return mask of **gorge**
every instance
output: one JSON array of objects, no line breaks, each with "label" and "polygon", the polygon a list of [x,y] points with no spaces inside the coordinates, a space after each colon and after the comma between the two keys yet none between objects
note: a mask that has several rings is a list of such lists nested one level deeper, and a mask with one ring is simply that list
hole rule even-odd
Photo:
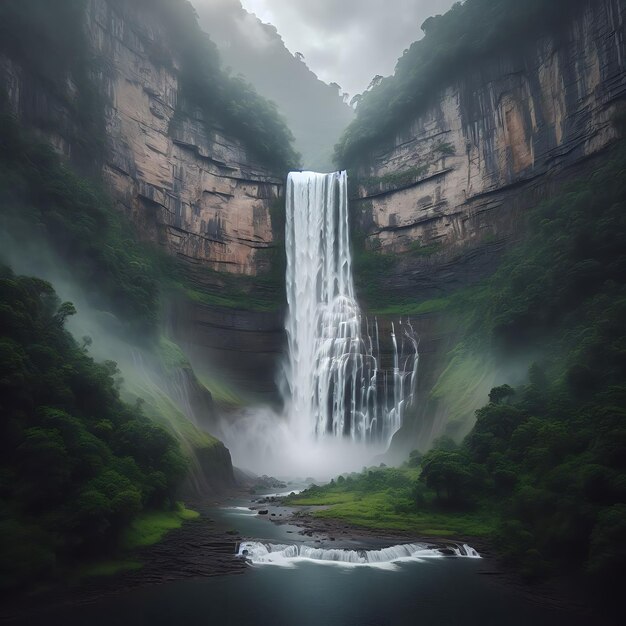
[{"label": "gorge", "polygon": [[[469,623],[479,623],[481,612],[501,620],[508,610],[478,572],[504,571],[532,583],[584,590],[585,611],[613,605],[624,564],[624,384],[625,174],[626,64],[624,0],[466,0],[426,22],[389,77],[378,76],[350,107],[335,86],[323,83],[273,28],[246,11],[238,0],[58,0],[6,0],[0,7],[0,402],[2,414],[0,481],[1,590],[20,599],[40,585],[62,585],[84,568],[111,566],[120,582],[154,579],[138,569],[161,549],[140,543],[177,538],[220,563],[235,563],[261,589],[289,587],[295,600],[266,618],[288,623],[298,601],[309,607],[306,589],[326,590],[327,609],[350,623],[341,595],[343,573],[319,574],[320,560],[356,564],[391,549],[382,571],[349,570],[364,604],[359,623],[385,623],[382,575],[396,575],[394,623],[409,623],[429,594],[408,601],[417,583],[440,599],[428,617],[464,618],[445,602],[446,589],[468,588]],[[198,588],[168,586],[195,569],[174,566],[163,593],[180,609],[185,592],[194,597],[190,620],[203,613],[202,596],[236,598],[248,582],[201,582]],[[554,623],[548,612],[506,595],[522,623]],[[466,559],[438,549],[446,542],[474,547],[484,559]],[[120,620],[126,601],[102,602],[102,620]],[[127,600],[134,611],[149,597],[158,605],[158,591],[141,590]],[[255,618],[242,608],[241,624]]]}]

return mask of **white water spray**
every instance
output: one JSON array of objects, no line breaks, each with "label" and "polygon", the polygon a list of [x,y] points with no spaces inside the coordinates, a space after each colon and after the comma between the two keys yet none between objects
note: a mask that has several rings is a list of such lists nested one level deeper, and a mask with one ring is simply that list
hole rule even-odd
[{"label": "white water spray", "polygon": [[421,562],[426,559],[443,558],[448,555],[463,558],[480,558],[479,553],[467,544],[447,546],[443,549],[423,543],[400,544],[376,550],[361,550],[313,547],[303,544],[286,545],[282,544],[269,544],[258,542],[242,542],[239,548],[238,555],[247,559],[254,564],[263,565],[276,565],[286,567],[291,567],[298,562],[311,561],[326,564],[335,564],[347,566],[364,566],[394,569],[395,564],[403,562]]},{"label": "white water spray", "polygon": [[405,409],[414,398],[418,357],[418,341],[410,323],[400,323],[400,349],[395,329],[392,325],[393,366],[385,370],[381,367],[378,322],[364,324],[355,295],[350,248],[346,172],[324,174],[302,172],[290,174],[287,181],[286,202],[287,300],[289,309],[286,323],[289,351],[289,359],[286,370],[287,393],[286,404],[291,423],[300,437],[340,437],[357,442],[381,444],[386,447],[402,424]]}]

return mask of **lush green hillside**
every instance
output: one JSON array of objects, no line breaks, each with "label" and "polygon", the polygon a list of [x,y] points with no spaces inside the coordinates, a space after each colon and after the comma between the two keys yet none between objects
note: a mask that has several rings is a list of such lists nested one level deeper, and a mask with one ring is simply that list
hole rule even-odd
[{"label": "lush green hillside", "polygon": [[131,406],[120,401],[118,372],[113,362],[97,364],[63,327],[66,319],[75,312],[72,303],[61,303],[50,285],[40,279],[14,276],[4,265],[0,271],[0,411],[1,415],[0,498],[1,587],[19,586],[38,577],[47,577],[60,572],[77,561],[114,549],[124,530],[143,509],[165,509],[173,506],[176,487],[187,471],[187,465],[173,437],[142,414],[139,406]]},{"label": "lush green hillside", "polygon": [[523,2],[516,0],[466,0],[456,3],[447,14],[429,18],[422,27],[425,36],[411,45],[398,62],[393,76],[385,78],[362,98],[358,105],[356,118],[346,130],[335,148],[335,162],[342,167],[355,167],[376,146],[382,142],[392,140],[396,134],[424,110],[438,95],[439,91],[487,59],[517,49],[536,37],[555,30],[564,22],[564,15],[578,10],[585,0],[527,0]]},{"label": "lush green hillside", "polygon": [[364,478],[309,491],[298,497],[301,502],[337,505],[319,515],[335,516],[369,526],[372,522],[361,505],[368,502],[381,511],[382,525],[431,534],[432,529],[471,535],[478,529],[490,533],[503,557],[530,577],[581,573],[600,586],[613,586],[626,564],[626,286],[626,146],[621,145],[605,154],[595,172],[571,185],[531,213],[527,238],[510,251],[492,278],[448,301],[447,309],[466,338],[450,355],[450,365],[443,376],[453,381],[442,400],[451,406],[480,373],[475,364],[489,354],[496,368],[533,360],[525,383],[515,388],[505,385],[492,389],[489,403],[476,412],[476,424],[460,446],[444,436],[427,455],[414,454],[409,464],[420,469],[419,481],[405,472],[401,487],[393,483],[394,470],[378,470],[388,475],[370,480],[377,484],[369,488]]}]

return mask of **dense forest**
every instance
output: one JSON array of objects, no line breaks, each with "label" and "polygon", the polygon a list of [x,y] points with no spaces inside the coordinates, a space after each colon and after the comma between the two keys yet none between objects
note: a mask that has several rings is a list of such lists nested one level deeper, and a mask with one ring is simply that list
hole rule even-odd
[{"label": "dense forest", "polygon": [[557,31],[583,4],[583,0],[531,0],[521,3],[514,0],[468,0],[455,4],[449,12],[429,18],[423,25],[424,37],[412,44],[398,61],[393,75],[382,79],[370,90],[364,93],[358,104],[356,118],[348,127],[335,147],[335,162],[342,167],[354,168],[375,148],[392,138],[425,110],[442,89],[488,59],[507,52],[518,51],[538,36]]},{"label": "dense forest", "polygon": [[420,532],[462,535],[490,535],[503,559],[531,579],[581,572],[601,588],[615,584],[625,564],[626,524],[626,432],[624,428],[626,392],[626,148],[622,144],[602,157],[596,172],[573,183],[530,212],[526,239],[511,249],[490,279],[451,298],[447,311],[465,337],[450,355],[494,353],[500,365],[535,355],[525,383],[515,388],[506,384],[492,389],[488,404],[476,412],[476,424],[459,446],[449,436],[442,436],[426,454],[414,451],[405,470],[371,470],[360,476],[343,477],[326,487],[316,487],[291,500],[305,504],[337,504],[321,514],[375,527],[410,528]]},{"label": "dense forest", "polygon": [[0,376],[1,397],[0,525],[1,561],[0,586],[3,590],[64,573],[78,561],[114,552],[122,533],[138,513],[145,509],[174,507],[177,487],[187,471],[186,461],[173,437],[142,414],[140,406],[131,406],[119,400],[119,373],[114,362],[97,363],[88,355],[86,339],[81,345],[63,328],[67,317],[76,312],[71,302],[60,302],[51,285],[37,278],[18,277],[3,265],[0,278],[1,305]]}]

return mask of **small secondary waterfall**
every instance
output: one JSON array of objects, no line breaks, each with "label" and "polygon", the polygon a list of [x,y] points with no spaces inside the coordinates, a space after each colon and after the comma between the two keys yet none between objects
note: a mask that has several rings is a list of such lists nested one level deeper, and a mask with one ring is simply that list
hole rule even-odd
[{"label": "small secondary waterfall", "polygon": [[322,562],[340,563],[347,565],[363,565],[376,566],[387,565],[404,561],[419,561],[430,558],[440,558],[446,556],[473,558],[480,558],[478,552],[467,544],[438,547],[422,543],[400,544],[376,550],[362,550],[312,547],[304,544],[285,545],[281,544],[267,544],[259,542],[242,542],[237,555],[247,558],[253,563],[258,564],[289,565],[298,560],[308,560]]},{"label": "small secondary waterfall", "polygon": [[286,325],[289,353],[286,375],[287,396],[286,405],[299,434],[348,438],[355,441],[389,443],[393,434],[401,427],[405,409],[414,397],[418,358],[418,341],[410,322],[404,322],[392,327],[393,365],[384,370],[381,366],[378,321],[363,320],[355,295],[350,248],[346,172],[323,174],[310,172],[289,173],[286,194],[286,243],[287,261],[286,282],[288,309]]}]

